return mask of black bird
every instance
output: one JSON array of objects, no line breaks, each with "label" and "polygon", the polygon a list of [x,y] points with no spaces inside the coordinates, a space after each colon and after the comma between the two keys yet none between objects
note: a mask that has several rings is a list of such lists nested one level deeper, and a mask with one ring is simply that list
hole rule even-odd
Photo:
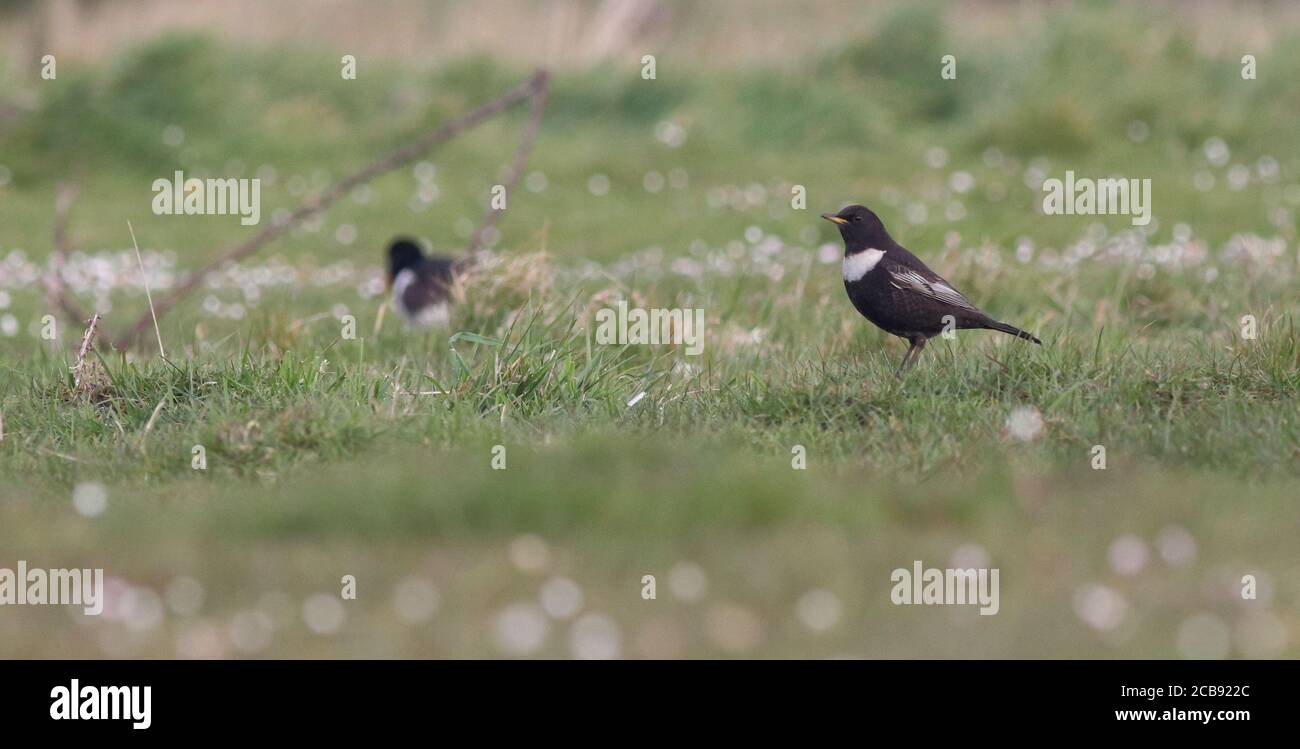
[{"label": "black bird", "polygon": [[850,205],[836,214],[821,214],[824,218],[837,224],[845,245],[843,275],[846,291],[855,308],[872,323],[891,334],[909,340],[910,346],[898,369],[899,376],[911,365],[929,338],[939,335],[946,329],[993,329],[1042,345],[1038,338],[1013,326],[995,320],[975,307],[947,281],[931,270],[917,257],[893,240],[878,216],[863,205]]},{"label": "black bird", "polygon": [[408,238],[397,238],[388,247],[387,283],[392,293],[393,306],[409,323],[425,326],[437,324],[446,325],[449,319],[448,305],[451,287],[462,268],[460,262],[444,256],[426,256],[416,242]]}]

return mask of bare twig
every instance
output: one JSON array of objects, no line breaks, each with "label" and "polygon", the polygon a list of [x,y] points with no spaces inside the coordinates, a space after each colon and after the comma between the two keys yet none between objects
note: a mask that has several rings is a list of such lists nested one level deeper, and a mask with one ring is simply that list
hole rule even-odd
[{"label": "bare twig", "polygon": [[91,350],[101,317],[100,313],[96,313],[87,322],[87,327],[78,350],[76,362],[72,370],[74,374],[74,388],[79,392],[85,390],[84,386],[88,381],[84,378],[87,354]]},{"label": "bare twig", "polygon": [[63,254],[68,250],[67,241],[67,220],[71,209],[80,191],[80,185],[63,183],[59,185],[56,192],[55,213],[55,220],[53,236],[54,250]]},{"label": "bare twig", "polygon": [[[549,92],[544,71],[538,75],[543,76],[532,96],[529,117],[522,130],[518,147],[502,181],[507,196],[511,196],[524,171],[537,137]],[[486,234],[499,222],[504,211],[490,208],[473,237],[467,249],[467,262],[472,262],[472,255],[482,247]]]},{"label": "bare twig", "polygon": [[270,223],[243,242],[230,249],[219,259],[196,271],[158,302],[149,315],[144,315],[128,328],[116,342],[122,347],[132,345],[149,326],[151,320],[161,316],[212,274],[229,264],[251,255],[267,243],[286,233],[294,226],[311,216],[322,211],[355,188],[381,175],[414,161],[431,149],[490,119],[516,103],[545,91],[549,75],[544,71],[538,71],[527,81],[452,121],[439,126],[415,141],[388,154],[360,170],[330,186],[321,193],[310,197],[283,221]]},{"label": "bare twig", "polygon": [[34,111],[35,107],[26,102],[0,98],[0,135],[4,134],[24,116]]},{"label": "bare twig", "polygon": [[67,228],[70,211],[79,193],[79,187],[74,184],[60,184],[56,193],[52,251],[49,268],[43,278],[47,301],[51,306],[60,310],[69,321],[84,322],[89,316],[69,295],[62,278],[63,266],[69,249]]}]

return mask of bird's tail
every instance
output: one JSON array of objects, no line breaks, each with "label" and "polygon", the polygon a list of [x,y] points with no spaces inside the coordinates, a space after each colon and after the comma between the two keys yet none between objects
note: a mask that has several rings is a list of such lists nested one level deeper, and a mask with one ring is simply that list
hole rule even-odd
[{"label": "bird's tail", "polygon": [[1025,331],[1005,323],[990,319],[985,323],[985,327],[1012,335],[1031,342],[1035,344],[1041,345],[1040,339]]}]

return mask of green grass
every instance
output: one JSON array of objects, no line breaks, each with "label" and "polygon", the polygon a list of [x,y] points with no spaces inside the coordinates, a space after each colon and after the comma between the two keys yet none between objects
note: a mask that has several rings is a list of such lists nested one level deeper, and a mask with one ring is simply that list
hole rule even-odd
[{"label": "green grass", "polygon": [[[450,330],[425,333],[375,321],[380,301],[357,293],[394,233],[415,233],[446,252],[460,246],[514,144],[520,112],[433,153],[441,196],[421,213],[409,208],[417,184],[408,169],[375,181],[367,201],[347,200],[247,264],[252,273],[270,256],[303,271],[349,259],[337,278],[267,286],[248,298],[238,280],[199,292],[161,320],[167,361],[149,337],[134,352],[99,351],[92,395],[75,392],[69,370],[80,331],[66,326],[52,343],[31,334],[48,308],[36,284],[0,284],[19,332],[0,339],[0,564],[97,565],[141,588],[162,593],[178,575],[199,578],[209,594],[202,610],[137,629],[117,620],[83,630],[59,610],[8,610],[0,618],[0,654],[75,655],[243,654],[227,638],[236,613],[260,610],[278,622],[268,656],[476,656],[498,654],[492,622],[508,604],[535,599],[544,576],[567,575],[620,627],[624,655],[1173,657],[1199,651],[1178,634],[1190,616],[1207,612],[1230,629],[1232,656],[1295,654],[1300,638],[1300,592],[1286,576],[1296,565],[1294,484],[1300,472],[1300,344],[1294,216],[1300,202],[1293,88],[1300,62],[1294,43],[1259,52],[1261,80],[1240,81],[1235,58],[1208,58],[1157,15],[1155,37],[1105,5],[1069,11],[1013,45],[954,47],[931,10],[904,10],[873,38],[819,56],[800,70],[664,70],[655,82],[605,69],[560,73],[531,169],[546,174],[547,189],[512,194],[496,258],[467,281]],[[428,72],[368,65],[364,83],[337,81],[334,50],[232,51],[200,38],[164,38],[96,70],[61,64],[59,81],[37,87],[39,110],[0,138],[11,181],[0,189],[0,263],[47,256],[56,182],[74,176],[83,185],[70,230],[80,249],[130,251],[129,218],[144,249],[175,252],[175,270],[191,270],[246,234],[233,217],[153,217],[148,184],[176,168],[222,175],[236,158],[247,176],[269,164],[279,177],[263,187],[263,217],[298,203],[288,184],[335,178],[525,76],[479,59]],[[818,260],[818,246],[839,241],[816,214],[851,200],[875,206],[898,238],[992,314],[1040,335],[1041,349],[990,331],[934,341],[905,380],[892,374],[905,347],[862,322],[844,296],[837,263]],[[938,566],[973,544],[1003,571],[1002,612],[995,618],[889,605],[889,572],[919,559]],[[1023,174],[1032,163],[1051,175],[1151,177],[1157,222],[1136,233],[1123,217],[1042,217]],[[702,356],[667,347],[597,345],[592,313],[622,297],[646,307],[702,307],[708,319]],[[361,591],[338,635],[311,635],[296,606],[352,574]],[[403,626],[390,605],[392,585],[411,574],[431,579],[443,595],[432,625]],[[81,295],[117,331],[145,308],[130,253],[110,291]],[[1075,612],[1088,585],[1101,585],[1127,602],[1122,626],[1095,632]],[[833,591],[843,612],[827,633],[800,626],[797,601],[815,588]],[[1121,576],[1107,564],[1112,541],[1131,534],[1145,539],[1152,558],[1137,575]],[[685,559],[707,571],[708,594],[694,604],[670,593],[670,570]],[[95,520],[74,514],[68,497],[82,481],[106,484],[110,508]],[[512,567],[508,548],[534,533],[552,548],[542,574]],[[1198,554],[1183,567],[1163,559],[1160,539],[1172,526],[1192,534]],[[1021,407],[1042,413],[1042,432],[1016,440],[1006,422]],[[1244,573],[1267,579],[1269,595],[1247,602],[1232,592]],[[539,655],[567,655],[566,623],[554,621]],[[245,305],[246,317],[230,320],[203,310],[204,297]],[[949,48],[959,56],[959,81],[939,81],[936,60]],[[1217,136],[1231,149],[1227,165],[1208,164],[1203,144]],[[641,187],[646,172],[689,177],[656,193]],[[664,120],[687,130],[677,149],[655,139]],[[338,306],[357,317],[358,340],[341,339]],[[1244,189],[1226,187],[1231,166],[1252,169]],[[166,125],[185,128],[180,149],[162,144]],[[641,600],[644,574],[657,575],[659,599]],[[808,188],[808,210],[789,208],[794,184]],[[592,174],[609,176],[609,195],[588,192]],[[1242,338],[1241,316],[1258,318],[1258,338]],[[969,171],[976,188],[959,194],[950,179]],[[1092,470],[1094,445],[1106,447],[1107,470]],[[1151,133],[1139,143],[1125,136],[1134,119]],[[355,243],[335,241],[341,224],[356,226]],[[190,467],[195,445],[206,451],[206,470]],[[506,448],[506,470],[491,468],[496,445]],[[1208,192],[1192,186],[1199,172],[1216,177]],[[942,168],[926,165],[932,148],[945,149]],[[797,446],[806,452],[807,470],[791,468]]]},{"label": "green grass", "polygon": [[[1181,344],[1151,338],[1136,330],[1096,331],[1089,339],[1066,332],[1048,335],[1041,350],[1011,339],[975,333],[927,348],[921,366],[901,380],[893,375],[902,347],[857,330],[852,311],[826,305],[795,330],[727,350],[723,342],[697,360],[648,347],[600,347],[571,317],[550,323],[518,321],[504,338],[446,346],[444,333],[419,337],[394,328],[376,341],[302,340],[285,352],[218,350],[186,359],[133,362],[113,352],[103,358],[100,389],[90,398],[75,393],[65,362],[42,352],[21,368],[13,367],[6,400],[6,461],[15,475],[71,481],[88,470],[123,481],[168,481],[189,475],[191,446],[207,446],[213,476],[241,477],[286,471],[303,462],[328,462],[373,447],[419,441],[440,449],[476,443],[526,445],[547,437],[606,431],[635,443],[668,433],[704,445],[738,445],[779,457],[801,443],[818,460],[923,478],[933,471],[1016,457],[1045,465],[1087,463],[1092,445],[1106,445],[1111,461],[1216,469],[1239,475],[1294,476],[1300,424],[1294,404],[1300,348],[1290,320],[1267,323],[1258,341],[1235,341],[1232,330]],[[1026,444],[1006,436],[1005,420],[1017,406],[1039,408],[1046,423],[1042,435]],[[837,329],[849,331],[812,345],[791,340]]]}]

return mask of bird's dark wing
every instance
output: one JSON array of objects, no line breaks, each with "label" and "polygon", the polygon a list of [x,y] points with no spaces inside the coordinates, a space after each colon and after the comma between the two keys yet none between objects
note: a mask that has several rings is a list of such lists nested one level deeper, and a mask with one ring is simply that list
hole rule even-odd
[{"label": "bird's dark wing", "polygon": [[932,272],[926,272],[898,263],[891,262],[884,266],[890,278],[891,285],[898,289],[922,295],[938,302],[974,312],[979,310],[946,281]]},{"label": "bird's dark wing", "polygon": [[413,314],[445,299],[446,295],[445,287],[439,282],[426,276],[417,278],[412,282],[400,289],[402,305]]},{"label": "bird's dark wing", "polygon": [[449,296],[451,287],[454,281],[453,263],[452,259],[434,256],[426,259],[416,268],[414,280],[400,289],[402,300],[407,309],[417,311],[446,300]]},{"label": "bird's dark wing", "polygon": [[454,281],[456,273],[456,261],[451,258],[443,256],[431,256],[425,259],[423,266],[426,275],[442,284],[446,287],[450,287]]}]

